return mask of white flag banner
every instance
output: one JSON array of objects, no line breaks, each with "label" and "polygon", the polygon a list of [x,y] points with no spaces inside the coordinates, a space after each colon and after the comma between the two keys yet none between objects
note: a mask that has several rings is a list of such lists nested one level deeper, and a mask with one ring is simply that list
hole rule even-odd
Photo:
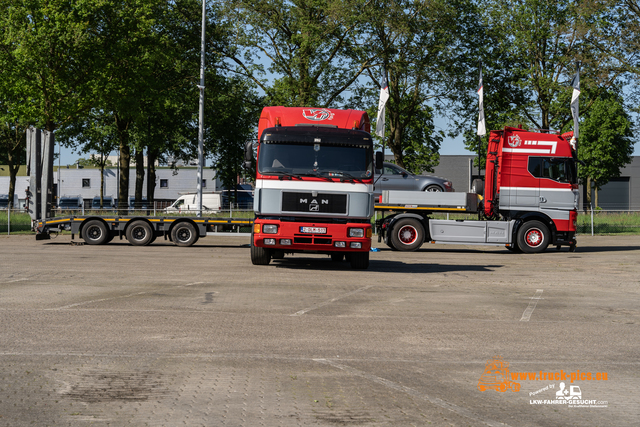
[{"label": "white flag banner", "polygon": [[385,106],[387,101],[389,97],[389,93],[388,84],[385,71],[383,75],[381,86],[380,96],[378,108],[378,112],[376,121],[376,125],[375,134],[380,137],[384,138],[385,130]]},{"label": "white flag banner", "polygon": [[573,118],[574,123],[574,127],[573,136],[572,140],[577,140],[579,132],[579,125],[578,121],[579,115],[579,98],[580,92],[579,69],[578,71],[571,81],[571,85],[573,88],[571,103],[571,110]]},{"label": "white flag banner", "polygon": [[479,113],[478,124],[477,135],[482,136],[486,135],[486,126],[484,113],[483,102],[483,85],[482,70],[481,68],[480,73],[478,92],[479,100]]}]

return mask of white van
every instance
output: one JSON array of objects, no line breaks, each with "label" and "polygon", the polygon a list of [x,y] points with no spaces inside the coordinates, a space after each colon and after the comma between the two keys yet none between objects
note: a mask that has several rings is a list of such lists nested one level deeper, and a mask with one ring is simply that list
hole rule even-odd
[{"label": "white van", "polygon": [[[165,209],[165,212],[171,213],[191,212],[198,212],[197,197],[197,193],[189,193],[179,197],[173,204]],[[219,193],[202,193],[202,208],[203,212],[219,212],[221,208],[221,198]]]}]

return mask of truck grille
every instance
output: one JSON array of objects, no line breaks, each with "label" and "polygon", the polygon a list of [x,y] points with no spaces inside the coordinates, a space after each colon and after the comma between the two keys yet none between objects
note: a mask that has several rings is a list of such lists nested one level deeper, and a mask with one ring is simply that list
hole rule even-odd
[{"label": "truck grille", "polygon": [[282,192],[282,212],[298,212],[322,214],[325,213],[347,215],[347,194],[319,193],[314,197],[311,192]]}]

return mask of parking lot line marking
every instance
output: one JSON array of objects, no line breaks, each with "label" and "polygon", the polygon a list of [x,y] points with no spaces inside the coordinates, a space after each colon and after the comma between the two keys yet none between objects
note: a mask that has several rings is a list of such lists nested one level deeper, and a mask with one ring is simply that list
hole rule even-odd
[{"label": "parking lot line marking", "polygon": [[22,281],[31,280],[28,278],[19,278],[21,279],[17,279],[5,281],[0,282],[1,284],[5,284],[17,282]]},{"label": "parking lot line marking", "polygon": [[525,310],[520,320],[521,321],[529,321],[532,314],[537,304],[538,300],[541,300],[540,296],[543,292],[543,290],[539,289],[535,292],[537,293],[532,297],[530,302],[528,306]]},{"label": "parking lot line marking", "polygon": [[341,299],[348,297],[368,289],[375,285],[369,285],[340,296],[305,309],[299,311],[289,316],[299,316],[303,315],[308,312],[322,307],[330,304]]},{"label": "parking lot line marking", "polygon": [[328,359],[312,359],[316,362],[326,364],[354,375],[395,390],[406,393],[412,396],[429,402],[440,407],[451,411],[457,414],[475,421],[478,421],[493,427],[510,427],[506,424],[486,419],[465,408],[456,405],[439,398],[435,398],[411,388],[394,382],[336,362]]}]

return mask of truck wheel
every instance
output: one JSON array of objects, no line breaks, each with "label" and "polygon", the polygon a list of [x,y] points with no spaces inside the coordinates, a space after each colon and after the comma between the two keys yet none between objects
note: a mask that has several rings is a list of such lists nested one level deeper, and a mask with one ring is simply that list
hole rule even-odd
[{"label": "truck wheel", "polygon": [[367,269],[369,265],[369,252],[355,252],[350,254],[350,264],[352,269]]},{"label": "truck wheel", "polygon": [[171,238],[174,243],[178,246],[183,247],[187,247],[195,244],[198,239],[198,235],[195,228],[192,223],[186,222],[181,222],[173,227],[171,234]]},{"label": "truck wheel", "polygon": [[330,255],[331,257],[332,262],[342,262],[344,259],[345,258],[343,253],[333,253]]},{"label": "truck wheel", "polygon": [[129,242],[130,243],[137,246],[145,246],[150,244],[153,240],[153,230],[150,224],[145,221],[141,220],[137,220],[128,226],[126,232],[126,237]]},{"label": "truck wheel", "polygon": [[108,231],[106,225],[102,221],[98,220],[91,220],[85,224],[82,230],[82,236],[85,242],[90,245],[98,245],[105,244],[109,240]]},{"label": "truck wheel", "polygon": [[549,231],[546,225],[538,221],[531,221],[524,223],[518,231],[517,238],[518,245],[521,250],[526,253],[536,253],[543,252],[547,247],[549,243]]},{"label": "truck wheel", "polygon": [[253,232],[251,238],[251,260],[253,265],[269,265],[271,258],[271,253],[268,249],[261,247],[255,246],[254,241]]},{"label": "truck wheel", "polygon": [[393,228],[390,237],[391,242],[394,248],[401,251],[413,251],[419,248],[422,244],[424,240],[424,231],[422,225],[417,220],[410,218],[406,218],[398,221]]}]

